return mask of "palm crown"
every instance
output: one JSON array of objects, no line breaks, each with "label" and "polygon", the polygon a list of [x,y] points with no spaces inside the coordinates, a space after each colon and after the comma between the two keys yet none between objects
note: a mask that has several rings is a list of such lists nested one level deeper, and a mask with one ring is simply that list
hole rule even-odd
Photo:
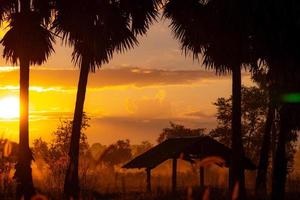
[{"label": "palm crown", "polygon": [[145,33],[154,18],[158,14],[156,9],[159,4],[160,0],[148,0],[144,1],[132,0],[120,0],[116,1],[102,0],[94,0],[90,1],[78,0],[77,1],[65,0],[57,3],[57,15],[54,24],[57,33],[62,35],[65,42],[74,46],[73,56],[73,60],[75,63],[80,65],[82,61],[82,56],[85,56],[89,65],[91,71],[95,71],[95,67],[107,63],[112,56],[114,51],[118,52],[122,52],[132,47],[138,43],[136,35]]},{"label": "palm crown", "polygon": [[48,26],[51,20],[52,11],[51,8],[51,1],[36,0],[32,1],[31,8],[30,12],[20,12],[19,3],[18,1],[3,1],[3,5],[0,5],[0,15],[2,20],[8,20],[10,28],[3,38],[1,42],[4,47],[3,57],[14,64],[17,64],[18,58],[22,58],[28,60],[32,64],[37,64],[39,65],[46,61],[49,56],[54,50],[52,44],[54,41],[54,37],[48,29]]},{"label": "palm crown", "polygon": [[184,51],[187,55],[190,51],[197,60],[202,53],[204,60],[206,67],[215,69],[219,72],[224,72],[229,71],[231,66],[235,63],[245,64],[255,62],[251,49],[251,44],[250,35],[251,31],[250,20],[251,10],[247,9],[249,7],[250,1],[243,1],[243,2],[232,0],[233,1],[223,0],[170,0],[166,5],[164,12],[164,16],[171,19],[171,26],[175,38],[179,40]]}]

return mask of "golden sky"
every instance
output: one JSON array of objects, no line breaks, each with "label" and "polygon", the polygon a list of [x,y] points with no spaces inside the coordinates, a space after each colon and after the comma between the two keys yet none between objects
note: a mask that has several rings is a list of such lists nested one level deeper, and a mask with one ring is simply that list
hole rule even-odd
[{"label": "golden sky", "polygon": [[[115,55],[112,61],[90,76],[85,105],[85,110],[91,118],[91,127],[86,131],[90,143],[99,142],[103,144],[108,144],[120,139],[130,139],[132,143],[138,143],[144,140],[155,141],[162,128],[167,127],[170,121],[180,123],[192,128],[205,128],[210,129],[215,126],[215,109],[212,103],[219,97],[229,97],[231,90],[231,81],[230,76],[216,76],[214,72],[205,70],[198,62],[194,62],[190,57],[185,58],[182,54],[178,44],[172,37],[168,27],[168,21],[153,24],[146,37],[140,38],[140,46],[122,55]],[[57,126],[60,119],[71,119],[74,107],[77,83],[79,72],[70,61],[72,52],[71,48],[61,47],[59,40],[55,46],[56,53],[51,56],[47,63],[42,66],[35,66],[31,68],[30,81],[30,140],[40,137],[47,140],[51,139],[51,134]],[[10,64],[0,59],[0,87],[0,108],[4,99],[18,97],[18,88],[19,74],[18,67],[10,68]],[[0,137],[7,137],[14,140],[18,140],[18,119],[3,117],[4,108],[0,112]],[[243,74],[243,82],[246,86],[251,84],[249,75]]]}]

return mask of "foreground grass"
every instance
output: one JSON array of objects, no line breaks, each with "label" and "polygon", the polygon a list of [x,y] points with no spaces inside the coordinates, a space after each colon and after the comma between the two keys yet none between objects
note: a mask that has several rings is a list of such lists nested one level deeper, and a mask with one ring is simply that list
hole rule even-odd
[{"label": "foreground grass", "polygon": [[[82,193],[82,200],[227,200],[231,199],[229,195],[225,189],[210,188],[200,189],[196,187],[194,188],[190,188],[183,190],[177,191],[175,195],[169,191],[157,190],[153,192],[126,192],[128,193],[119,192],[101,193],[93,191],[86,191]],[[63,199],[62,193],[55,192],[50,193],[42,195],[48,198],[45,199],[58,200]],[[300,191],[298,192],[290,192],[286,194],[286,200],[299,200],[300,195]],[[250,191],[248,194],[248,199],[253,200],[269,200],[270,198],[266,199],[262,199],[256,198]],[[37,199],[40,200],[45,200],[43,199]]]}]

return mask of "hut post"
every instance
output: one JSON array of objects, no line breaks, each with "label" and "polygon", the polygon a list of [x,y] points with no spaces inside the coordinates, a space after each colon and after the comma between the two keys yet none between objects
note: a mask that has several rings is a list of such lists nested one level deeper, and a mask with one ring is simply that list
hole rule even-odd
[{"label": "hut post", "polygon": [[172,163],[172,193],[175,194],[176,192],[177,175],[177,158],[173,158]]},{"label": "hut post", "polygon": [[201,165],[199,169],[199,173],[200,177],[199,175],[200,181],[200,188],[204,188],[205,186],[205,182],[204,167],[202,166]]},{"label": "hut post", "polygon": [[147,192],[151,192],[151,168],[146,168],[147,178],[146,180],[147,184]]}]

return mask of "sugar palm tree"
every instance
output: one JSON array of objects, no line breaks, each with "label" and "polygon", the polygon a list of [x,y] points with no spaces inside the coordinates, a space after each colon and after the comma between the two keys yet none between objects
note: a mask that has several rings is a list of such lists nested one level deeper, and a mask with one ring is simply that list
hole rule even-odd
[{"label": "sugar palm tree", "polygon": [[16,166],[15,176],[17,183],[17,195],[18,199],[24,198],[26,200],[31,198],[35,191],[32,180],[31,167],[32,154],[29,145],[28,115],[29,89],[29,65],[39,65],[46,61],[53,50],[52,45],[54,38],[47,28],[51,18],[51,1],[33,0],[35,1],[23,0],[17,0],[7,1],[1,1],[0,10],[1,20],[9,20],[9,29],[3,38],[1,42],[4,47],[3,57],[13,64],[20,64],[20,108],[19,147],[18,160]]},{"label": "sugar palm tree", "polygon": [[272,193],[271,197],[275,200],[284,199],[286,178],[287,174],[287,165],[286,146],[292,131],[299,129],[299,102],[295,102],[282,98],[290,93],[300,93],[299,66],[299,55],[300,57],[299,47],[300,41],[298,36],[300,33],[299,19],[300,20],[299,12],[300,8],[300,2],[296,0],[290,0],[286,1],[282,0],[276,1],[269,0],[263,1],[258,1],[257,6],[255,10],[254,25],[255,28],[253,38],[254,44],[254,48],[261,60],[264,60],[269,70],[269,78],[272,82],[272,92],[274,100],[274,105],[278,111],[279,115],[279,130],[275,156],[272,180]]},{"label": "sugar palm tree", "polygon": [[89,72],[93,72],[103,64],[108,62],[112,57],[114,52],[123,52],[131,48],[138,43],[137,39],[137,35],[141,35],[145,33],[154,19],[158,14],[157,10],[160,0],[146,0],[142,1],[134,0],[125,0],[113,1],[105,0],[101,1],[95,0],[88,1],[82,0],[66,0],[58,2],[56,6],[58,11],[54,24],[57,33],[62,35],[63,39],[74,48],[72,56],[75,64],[79,65],[80,71],[73,123],[69,156],[70,160],[67,171],[65,180],[64,191],[67,197],[78,199],[80,190],[78,174],[79,147],[80,129],[82,120],[82,116]]},{"label": "sugar palm tree", "polygon": [[263,198],[267,198],[267,181],[268,167],[270,162],[271,138],[272,134],[272,130],[274,130],[276,109],[274,99],[272,94],[274,89],[273,88],[272,80],[269,78],[267,70],[269,70],[264,67],[260,68],[262,69],[256,71],[253,75],[254,80],[259,86],[261,88],[267,92],[268,96],[268,109],[266,117],[265,125],[261,145],[260,151],[259,162],[257,168],[257,172],[255,190],[256,196]]},{"label": "sugar palm tree", "polygon": [[277,94],[276,95],[279,117],[279,126],[278,137],[276,147],[275,157],[272,180],[272,192],[271,196],[272,200],[281,200],[285,199],[285,188],[288,169],[288,152],[287,145],[290,141],[292,136],[293,131],[298,131],[300,127],[299,121],[300,119],[300,102],[293,99],[293,95],[299,94],[300,90],[300,71],[298,66],[300,61],[298,59],[300,55],[297,57],[292,56],[292,58],[289,54],[288,58],[281,57],[277,64],[281,62],[280,67],[278,65],[275,70],[275,66],[270,64],[270,67],[274,67],[272,70],[273,72],[273,77],[272,77],[275,81]]},{"label": "sugar palm tree", "polygon": [[251,10],[249,8],[250,1],[222,0],[210,0],[206,1],[190,0],[169,0],[165,8],[164,15],[171,20],[171,27],[176,39],[178,39],[181,44],[183,51],[187,54],[191,52],[194,59],[198,59],[201,54],[204,58],[203,62],[207,68],[215,69],[219,73],[223,73],[232,72],[232,78],[232,133],[231,137],[233,154],[230,170],[230,189],[232,192],[235,185],[239,188],[239,199],[245,199],[244,173],[244,169],[241,163],[244,156],[244,151],[242,142],[241,125],[241,67],[245,64],[252,64],[256,61],[252,55],[250,47],[250,35],[251,27],[248,26],[250,23]]}]

